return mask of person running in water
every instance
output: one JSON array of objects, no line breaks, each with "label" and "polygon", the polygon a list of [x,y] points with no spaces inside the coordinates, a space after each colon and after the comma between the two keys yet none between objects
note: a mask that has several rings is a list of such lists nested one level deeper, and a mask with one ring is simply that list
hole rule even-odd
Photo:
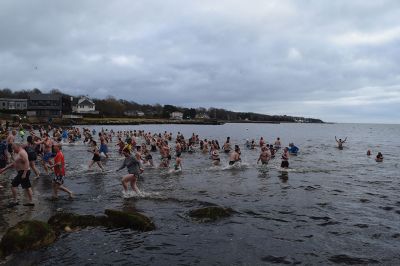
[{"label": "person running in water", "polygon": [[231,151],[230,138],[231,137],[227,137],[226,141],[223,146],[223,149],[225,153],[229,153]]},{"label": "person running in water", "polygon": [[281,148],[281,142],[279,137],[278,137],[275,142],[274,144],[274,148],[277,150]]},{"label": "person running in water", "polygon": [[289,168],[289,151],[288,147],[285,147],[281,158],[282,160],[281,164],[281,168]]},{"label": "person running in water", "polygon": [[141,193],[136,184],[137,180],[140,176],[140,175],[144,170],[142,166],[141,161],[140,154],[138,153],[134,154],[136,155],[131,155],[129,150],[124,148],[123,152],[125,159],[123,163],[119,169],[117,169],[117,172],[121,170],[126,167],[127,167],[128,171],[128,174],[124,176],[123,177],[121,181],[125,194],[128,190],[128,185],[126,184],[130,183],[131,187],[136,193],[141,194]]},{"label": "person running in water", "polygon": [[12,130],[9,134],[7,138],[8,151],[11,158],[12,159],[13,150],[12,146],[15,141],[16,135],[17,134],[16,130]]},{"label": "person running in water", "polygon": [[39,177],[40,173],[35,164],[36,160],[37,160],[36,145],[33,140],[32,136],[28,136],[27,139],[27,145],[25,146],[25,150],[27,151],[30,167],[34,172],[35,174],[34,179],[40,178]]},{"label": "person running in water", "polygon": [[0,174],[6,171],[11,168],[15,168],[17,172],[17,176],[12,180],[12,186],[11,188],[14,201],[9,203],[8,207],[13,207],[19,204],[17,197],[17,188],[20,184],[25,191],[28,198],[29,202],[22,205],[27,206],[34,206],[32,198],[33,193],[31,187],[30,178],[29,180],[30,172],[29,161],[27,152],[22,148],[20,144],[12,143],[12,148],[15,155],[14,162],[2,169],[0,169]]},{"label": "person running in water", "polygon": [[[7,149],[6,136],[2,134],[0,136],[0,169],[4,168],[7,166],[8,160]],[[0,184],[0,189],[3,188],[5,188],[1,185]]]},{"label": "person running in water", "polygon": [[260,148],[264,147],[265,143],[264,139],[262,138],[264,137],[261,137],[259,143]]},{"label": "person running in water", "polygon": [[106,140],[104,136],[102,135],[99,137],[100,141],[100,146],[99,153],[101,156],[102,152],[104,154],[106,158],[109,158],[108,152],[108,148]]},{"label": "person running in water", "polygon": [[336,136],[335,135],[335,139],[338,145],[339,150],[340,149],[343,149],[343,144],[346,142],[347,138],[347,136],[344,140],[340,139],[338,140]]},{"label": "person running in water", "polygon": [[174,170],[177,171],[182,171],[182,161],[181,154],[176,154],[176,159],[174,165]]},{"label": "person running in water", "polygon": [[260,160],[263,166],[264,165],[268,164],[268,163],[271,158],[271,154],[269,149],[267,149],[264,145],[261,149],[261,152],[259,157],[257,161],[257,165],[258,164]]},{"label": "person running in water", "polygon": [[230,157],[229,165],[231,166],[235,164],[237,162],[241,161],[240,156],[240,149],[238,145],[235,145],[235,150],[231,152]]},{"label": "person running in water", "polygon": [[49,173],[47,165],[50,161],[50,160],[53,156],[52,149],[53,142],[50,138],[48,134],[49,133],[45,133],[45,137],[43,141],[41,142],[43,145],[43,155],[42,160],[43,168],[45,169],[46,175],[49,175]]},{"label": "person running in water", "polygon": [[69,198],[73,198],[73,193],[67,188],[62,184],[64,184],[65,170],[65,165],[64,156],[61,150],[60,144],[55,144],[54,146],[54,150],[56,154],[55,158],[54,159],[54,164],[49,165],[50,168],[53,168],[55,176],[52,180],[53,196],[54,199],[58,199],[58,191],[61,190],[69,194]]},{"label": "person running in water", "polygon": [[213,144],[211,152],[211,157],[213,165],[218,165],[220,164],[220,160],[218,148],[217,144]]},{"label": "person running in water", "polygon": [[105,170],[101,162],[101,159],[99,149],[97,148],[97,144],[94,140],[92,143],[92,150],[93,156],[91,162],[89,164],[88,168],[90,169],[93,165],[95,163],[100,167],[103,172]]}]

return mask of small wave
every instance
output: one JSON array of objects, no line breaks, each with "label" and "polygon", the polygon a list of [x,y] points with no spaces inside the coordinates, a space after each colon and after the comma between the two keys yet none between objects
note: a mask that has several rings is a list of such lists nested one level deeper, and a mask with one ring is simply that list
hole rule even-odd
[{"label": "small wave", "polygon": [[168,172],[168,174],[177,174],[182,173],[182,169],[169,169]]},{"label": "small wave", "polygon": [[232,165],[228,165],[224,167],[221,168],[221,170],[230,170],[235,169],[237,170],[246,169],[250,168],[250,164],[245,162],[236,162]]},{"label": "small wave", "polygon": [[138,193],[134,191],[126,191],[128,192],[122,191],[122,194],[123,198],[127,199],[132,198],[159,198],[161,194],[158,192],[151,192],[139,191],[139,193]]}]

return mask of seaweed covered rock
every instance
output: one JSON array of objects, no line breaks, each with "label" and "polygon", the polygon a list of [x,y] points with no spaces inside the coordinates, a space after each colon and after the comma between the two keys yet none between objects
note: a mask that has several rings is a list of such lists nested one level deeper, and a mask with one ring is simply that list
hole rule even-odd
[{"label": "seaweed covered rock", "polygon": [[99,217],[98,217],[91,215],[80,215],[72,213],[58,213],[54,215],[48,220],[48,224],[49,224],[59,231],[62,230],[69,231],[71,227],[72,228],[82,227],[95,226],[99,226],[106,225],[106,223]]},{"label": "seaweed covered rock", "polygon": [[107,216],[109,224],[109,226],[114,227],[118,227],[129,228],[138,230],[143,231],[150,231],[155,229],[155,226],[153,222],[146,216],[138,212],[132,213],[108,209],[104,210]]},{"label": "seaweed covered rock", "polygon": [[22,221],[7,230],[2,239],[0,243],[0,255],[4,257],[12,253],[40,248],[52,244],[56,239],[56,235],[52,228],[46,223],[40,221],[34,220],[29,221]]},{"label": "seaweed covered rock", "polygon": [[128,228],[143,231],[147,231],[154,230],[155,226],[153,222],[146,216],[142,214],[138,213],[131,213],[108,209],[104,211],[107,216],[80,215],[71,213],[59,213],[53,216],[49,219],[48,223],[52,226],[58,231],[64,230],[68,232],[72,231],[77,228],[99,226],[109,227],[116,228]]},{"label": "seaweed covered rock", "polygon": [[193,210],[190,211],[189,214],[190,217],[200,221],[202,222],[206,222],[215,221],[222,218],[229,217],[232,215],[233,211],[231,208],[225,208],[217,206],[209,206],[211,207],[206,207]]}]

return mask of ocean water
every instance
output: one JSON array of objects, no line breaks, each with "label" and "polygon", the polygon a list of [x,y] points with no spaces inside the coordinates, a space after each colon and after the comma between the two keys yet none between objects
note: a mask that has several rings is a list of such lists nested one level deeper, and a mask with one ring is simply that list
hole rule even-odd
[{"label": "ocean water", "polygon": [[[1,209],[0,233],[19,220],[30,218],[45,220],[58,211],[70,211],[82,214],[102,214],[106,208],[125,210],[137,210],[152,218],[157,230],[145,233],[124,229],[87,228],[77,232],[63,234],[57,242],[47,248],[11,256],[5,263],[9,265],[194,265],[264,265],[277,264],[326,265],[341,263],[400,265],[400,168],[398,152],[400,148],[400,125],[336,124],[226,124],[217,126],[177,125],[112,126],[113,130],[140,129],[157,133],[167,131],[176,134],[179,130],[187,139],[194,132],[204,138],[218,140],[222,145],[227,136],[231,137],[232,144],[239,144],[242,151],[242,166],[232,168],[227,167],[229,157],[221,152],[221,167],[213,167],[209,155],[198,152],[191,154],[183,153],[183,172],[172,173],[166,169],[147,168],[137,184],[145,196],[123,195],[120,180],[125,171],[114,172],[122,162],[114,143],[108,146],[112,156],[105,164],[106,172],[102,174],[96,166],[91,170],[86,169],[91,157],[84,144],[64,145],[63,149],[67,165],[66,186],[75,192],[76,198],[71,201],[61,192],[59,201],[51,201],[51,178],[44,176],[33,182],[36,205],[32,210],[23,206],[13,209]],[[257,144],[261,136],[270,143],[280,136],[284,146],[293,141],[300,149],[300,153],[290,158],[290,168],[287,172],[280,169],[280,154],[265,167],[255,164],[260,151],[247,149],[244,144],[246,139],[255,139]],[[209,223],[199,223],[190,219],[187,214],[190,210],[211,204],[232,208],[235,212],[231,217]],[[3,175],[0,180],[6,186],[0,199],[3,205],[10,196],[9,186]],[[339,138],[348,137],[343,151],[336,148],[335,135]],[[378,151],[383,153],[385,160],[381,163],[375,162],[374,158]],[[159,165],[159,155],[153,153],[155,164]],[[365,156],[368,149],[372,150],[372,157]],[[102,126],[91,126],[96,129],[100,130]]]}]

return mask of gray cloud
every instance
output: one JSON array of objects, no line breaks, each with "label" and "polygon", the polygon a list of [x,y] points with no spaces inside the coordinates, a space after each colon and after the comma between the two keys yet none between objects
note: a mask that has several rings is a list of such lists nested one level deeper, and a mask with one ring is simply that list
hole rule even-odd
[{"label": "gray cloud", "polygon": [[143,103],[174,104],[184,106],[214,106],[240,111],[249,111],[273,114],[304,115],[321,118],[328,121],[398,122],[400,75],[400,20],[400,3],[396,1],[246,1],[231,0],[211,1],[121,1],[32,1],[6,0],[0,2],[0,88],[27,89],[37,87],[44,90],[59,88],[71,94],[88,94],[94,97],[114,96]]}]

